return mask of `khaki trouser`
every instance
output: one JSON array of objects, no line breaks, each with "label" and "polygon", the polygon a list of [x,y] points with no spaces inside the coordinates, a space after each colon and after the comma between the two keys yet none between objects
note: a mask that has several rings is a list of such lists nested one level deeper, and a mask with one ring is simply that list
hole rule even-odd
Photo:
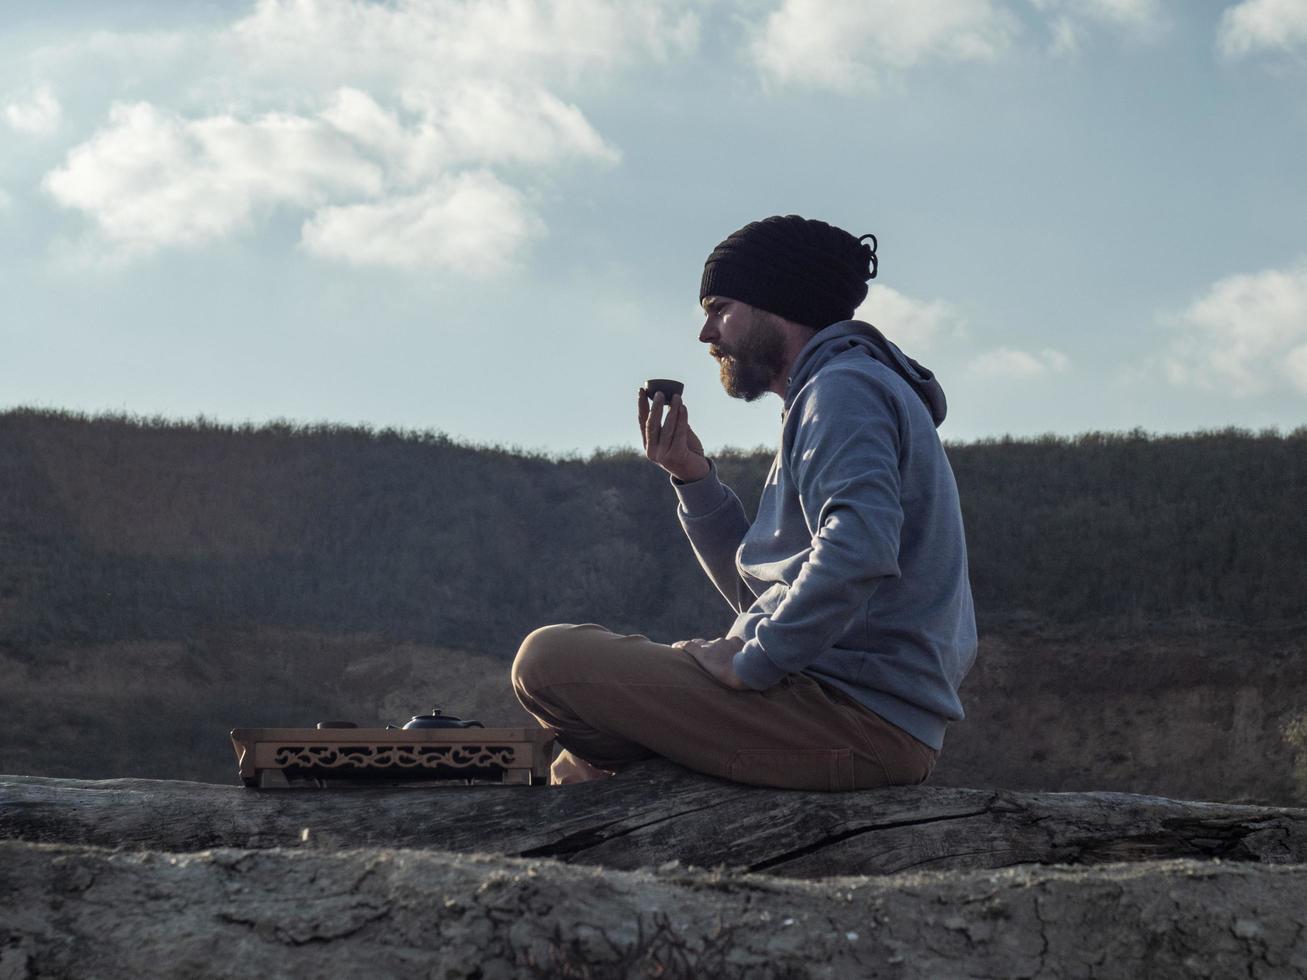
[{"label": "khaki trouser", "polygon": [[640,635],[622,635],[593,623],[553,625],[534,630],[522,643],[512,667],[512,683],[519,701],[545,727],[555,731],[559,745],[599,768],[616,771],[637,760],[661,756],[694,770],[743,783],[780,788],[837,791],[921,783],[928,777],[939,753],[842,693],[803,674],[789,674],[768,691],[735,691],[719,683],[686,652]]}]

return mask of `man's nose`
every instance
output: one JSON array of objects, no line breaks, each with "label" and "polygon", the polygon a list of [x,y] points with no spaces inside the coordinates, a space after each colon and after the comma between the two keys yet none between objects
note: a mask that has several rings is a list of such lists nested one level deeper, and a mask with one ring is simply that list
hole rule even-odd
[{"label": "man's nose", "polygon": [[710,318],[705,321],[698,338],[700,342],[707,343],[714,343],[718,338],[718,334],[715,328],[710,327],[711,320]]}]

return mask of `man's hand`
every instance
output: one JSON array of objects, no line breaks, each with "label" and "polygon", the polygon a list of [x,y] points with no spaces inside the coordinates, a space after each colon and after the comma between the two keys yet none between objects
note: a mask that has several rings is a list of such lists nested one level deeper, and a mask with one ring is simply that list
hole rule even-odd
[{"label": "man's hand", "polygon": [[675,648],[683,649],[693,657],[697,662],[723,686],[736,690],[751,690],[734,671],[732,662],[733,656],[741,650],[744,644],[744,640],[734,637],[725,637],[712,640],[697,639],[677,641],[670,645]]},{"label": "man's hand", "polygon": [[690,482],[704,478],[710,470],[701,442],[689,425],[688,412],[679,394],[674,395],[665,420],[663,416],[664,395],[657,391],[651,403],[645,389],[641,388],[638,393],[638,418],[646,456],[674,477],[684,482]]}]

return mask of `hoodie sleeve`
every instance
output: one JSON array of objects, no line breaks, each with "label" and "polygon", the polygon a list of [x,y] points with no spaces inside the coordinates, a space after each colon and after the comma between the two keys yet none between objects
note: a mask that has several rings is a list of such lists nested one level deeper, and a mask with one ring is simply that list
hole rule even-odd
[{"label": "hoodie sleeve", "polygon": [[786,457],[812,539],[812,547],[790,588],[772,614],[758,623],[755,634],[732,659],[735,671],[751,688],[767,689],[789,673],[798,672],[832,646],[849,627],[883,579],[899,575],[898,556],[903,515],[900,500],[900,417],[890,394],[880,382],[864,372],[837,368],[825,371],[801,392],[790,410],[798,420]]},{"label": "hoodie sleeve", "polygon": [[702,567],[737,615],[747,609],[756,598],[739,574],[736,565],[736,555],[740,544],[750,525],[740,501],[733,491],[719,481],[714,461],[709,460],[710,473],[700,480],[684,483],[672,477],[671,481],[678,497],[678,517]]}]

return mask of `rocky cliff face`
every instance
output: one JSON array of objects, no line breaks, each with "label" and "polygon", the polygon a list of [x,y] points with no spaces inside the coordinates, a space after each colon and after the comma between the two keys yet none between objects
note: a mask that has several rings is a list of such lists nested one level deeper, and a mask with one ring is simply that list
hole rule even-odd
[{"label": "rocky cliff face", "polygon": [[1191,799],[1307,804],[1307,640],[1301,630],[1206,630],[1103,634],[1082,627],[1075,635],[1002,634],[985,637],[977,663],[962,692],[968,719],[950,728],[946,748],[931,779],[936,785],[989,785],[1009,788],[1143,792]]},{"label": "rocky cliff face", "polygon": [[0,844],[0,975],[7,977],[438,977],[453,980],[509,980],[521,977],[657,978],[1014,977],[1294,977],[1307,975],[1307,951],[1297,910],[1307,906],[1307,875],[1300,869],[1169,861],[1079,869],[1027,867],[1004,870],[805,882],[672,868],[610,873],[528,860],[422,851],[358,850],[333,853],[217,850],[193,854],[121,853],[76,847]]}]

